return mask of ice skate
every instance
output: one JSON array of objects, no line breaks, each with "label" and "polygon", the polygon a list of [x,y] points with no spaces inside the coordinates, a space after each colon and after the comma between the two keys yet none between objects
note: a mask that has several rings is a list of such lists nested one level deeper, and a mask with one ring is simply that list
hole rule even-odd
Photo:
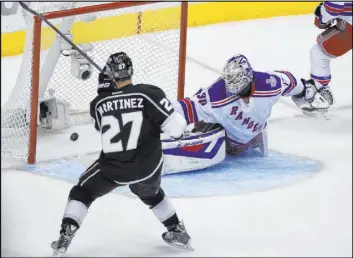
[{"label": "ice skate", "polygon": [[[303,113],[309,116],[310,116],[314,117],[318,119],[322,119],[329,120],[330,119],[329,108],[325,110],[303,110]],[[319,92],[321,95],[329,104],[331,107],[334,103],[334,100],[332,92],[330,87],[328,86],[326,86],[319,90]]]},{"label": "ice skate", "polygon": [[318,83],[311,79],[311,80],[306,81],[302,79],[302,83],[305,85],[305,90],[301,94],[293,96],[292,97],[293,102],[301,109],[304,114],[313,117],[321,119],[322,118],[327,119],[328,117],[327,113],[330,107],[333,103],[333,96],[331,90],[328,86],[324,87]]},{"label": "ice skate", "polygon": [[194,250],[192,246],[191,245],[191,239],[185,229],[184,223],[181,221],[176,227],[175,229],[169,231],[162,234],[162,237],[165,242],[170,245],[174,247],[191,250]]},{"label": "ice skate", "polygon": [[62,227],[61,234],[58,240],[52,242],[51,246],[53,250],[53,256],[55,257],[59,257],[66,252],[78,228],[72,225],[68,224],[64,224]]},{"label": "ice skate", "polygon": [[329,104],[329,105],[333,105],[334,104],[334,100],[331,88],[329,87],[331,86],[326,86],[319,90],[319,91],[322,96]]}]

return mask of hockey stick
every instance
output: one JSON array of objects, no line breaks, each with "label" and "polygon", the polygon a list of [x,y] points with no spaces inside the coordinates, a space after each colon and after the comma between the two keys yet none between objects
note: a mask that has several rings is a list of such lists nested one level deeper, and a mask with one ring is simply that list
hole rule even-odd
[{"label": "hockey stick", "polygon": [[[41,14],[32,9],[22,1],[19,1],[19,5],[20,4],[22,8],[36,16],[43,21],[49,26],[59,35],[68,43],[72,46],[71,47],[77,51],[95,67],[99,72],[103,72],[103,69],[94,61],[83,51],[74,43],[58,29],[47,19]],[[110,74],[109,76],[110,78],[115,84],[115,79],[111,78]]]}]

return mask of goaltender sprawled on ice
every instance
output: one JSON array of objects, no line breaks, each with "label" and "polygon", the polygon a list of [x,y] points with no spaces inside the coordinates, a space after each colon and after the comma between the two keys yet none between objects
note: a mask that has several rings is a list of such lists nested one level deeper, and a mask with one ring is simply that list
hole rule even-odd
[{"label": "goaltender sprawled on ice", "polygon": [[325,113],[331,104],[322,94],[326,89],[312,79],[308,80],[295,77],[290,71],[257,72],[253,70],[247,58],[243,55],[239,54],[228,59],[223,69],[222,75],[209,87],[200,89],[195,95],[173,103],[175,110],[183,115],[186,119],[190,133],[186,132],[185,136],[181,141],[163,140],[164,148],[166,172],[169,173],[175,170],[188,170],[202,168],[216,164],[222,161],[226,154],[236,155],[250,148],[258,148],[263,156],[268,156],[267,127],[272,108],[282,96],[291,96],[296,105],[304,111],[312,113]]},{"label": "goaltender sprawled on ice", "polygon": [[[170,139],[166,134],[161,134],[164,157],[164,166],[163,173],[167,174],[201,169],[215,165],[223,161],[226,155],[236,155],[249,149],[258,149],[263,157],[268,155],[267,127],[272,108],[281,97],[290,97],[299,108],[307,113],[318,114],[325,113],[330,106],[330,102],[325,97],[326,88],[312,79],[308,80],[296,77],[289,71],[258,72],[253,69],[248,59],[243,55],[239,54],[232,57],[227,60],[220,77],[208,87],[199,89],[196,94],[173,103],[173,108],[185,117],[188,124],[185,134],[180,140]],[[84,163],[91,163],[93,158],[82,155],[80,160]],[[67,119],[58,119],[56,128]]]}]

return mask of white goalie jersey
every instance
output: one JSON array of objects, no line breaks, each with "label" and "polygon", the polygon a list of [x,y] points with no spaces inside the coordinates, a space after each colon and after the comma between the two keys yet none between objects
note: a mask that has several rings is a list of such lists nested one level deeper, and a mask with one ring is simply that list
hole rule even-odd
[{"label": "white goalie jersey", "polygon": [[225,129],[228,142],[234,145],[244,145],[248,143],[264,130],[267,124],[267,121],[271,114],[272,108],[281,96],[292,96],[303,92],[304,86],[300,80],[294,77],[292,73],[285,71],[276,71],[272,72],[254,72],[253,96],[249,98],[249,103],[245,103],[243,99],[238,96],[228,96],[226,89],[225,81],[221,78],[207,88],[202,88],[192,97],[181,100],[174,103],[175,110],[184,115],[188,124],[196,123],[200,121],[207,123],[218,123]]}]

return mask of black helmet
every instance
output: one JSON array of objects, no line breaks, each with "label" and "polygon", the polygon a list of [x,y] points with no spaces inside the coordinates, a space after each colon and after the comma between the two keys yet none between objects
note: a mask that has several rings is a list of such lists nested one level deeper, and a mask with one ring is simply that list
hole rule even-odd
[{"label": "black helmet", "polygon": [[133,74],[133,67],[132,62],[129,56],[124,52],[119,52],[111,55],[109,57],[106,64],[106,72],[110,74],[116,81],[122,81],[126,80],[131,79],[131,78]]}]

